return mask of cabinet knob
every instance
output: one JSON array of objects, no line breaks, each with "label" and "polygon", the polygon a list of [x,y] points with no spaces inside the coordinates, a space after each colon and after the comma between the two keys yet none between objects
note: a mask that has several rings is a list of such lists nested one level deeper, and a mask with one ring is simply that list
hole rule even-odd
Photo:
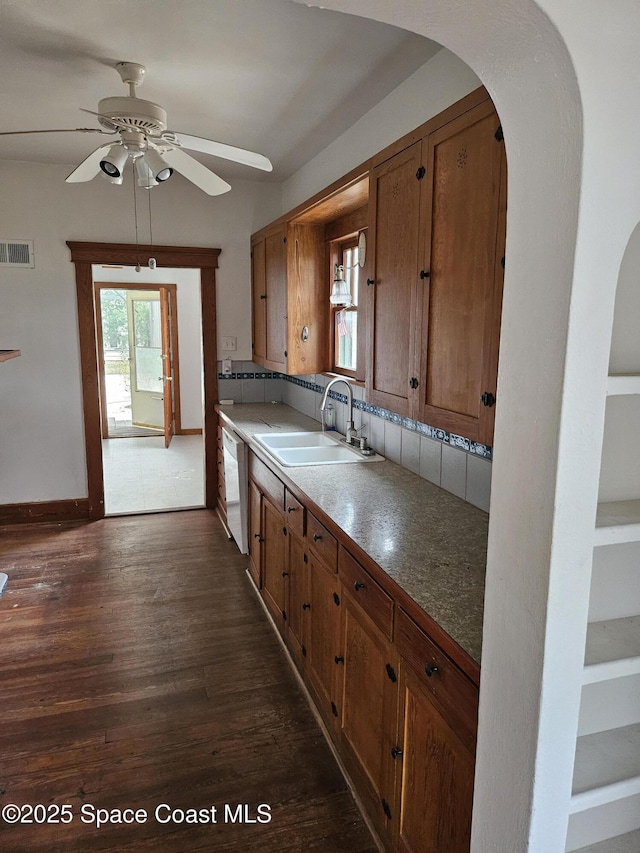
[{"label": "cabinet knob", "polygon": [[354,589],[357,591],[366,588],[366,584],[363,582],[356,581],[354,584]]},{"label": "cabinet knob", "polygon": [[288,576],[289,574],[288,572],[284,571],[282,573],[282,577],[284,578]]},{"label": "cabinet knob", "polygon": [[336,665],[341,664],[339,663],[344,663],[344,656],[340,656],[336,655],[334,658]]},{"label": "cabinet knob", "polygon": [[400,748],[396,747],[392,747],[391,750],[391,755],[394,760],[399,757],[403,756],[403,750]]},{"label": "cabinet knob", "polygon": [[261,294],[260,297],[261,300],[266,300],[266,294]]},{"label": "cabinet knob", "polygon": [[420,279],[424,280],[430,277],[430,272],[427,270],[421,270],[420,273]]},{"label": "cabinet knob", "polygon": [[366,280],[367,286],[371,286],[375,284],[375,280],[371,278],[369,278]]},{"label": "cabinet knob", "polygon": [[311,608],[311,607],[310,603],[303,603],[302,605],[302,609],[305,610],[307,610]]},{"label": "cabinet knob", "polygon": [[495,404],[496,400],[495,396],[490,392],[484,392],[481,396],[481,401],[483,405],[487,407],[491,407]]},{"label": "cabinet knob", "polygon": [[289,506],[288,508],[287,506],[287,512],[289,513],[293,512],[297,510],[297,507],[293,506]]},{"label": "cabinet knob", "polygon": [[255,533],[254,536],[254,538],[259,539],[257,540],[261,543],[265,541],[264,540],[260,533]]},{"label": "cabinet knob", "polygon": [[319,541],[322,539],[322,536],[318,534],[314,534],[313,536],[313,540],[314,542]]},{"label": "cabinet knob", "polygon": [[425,667],[425,672],[428,677],[432,677],[434,673],[438,672],[439,670],[438,666],[434,665],[426,664]]}]

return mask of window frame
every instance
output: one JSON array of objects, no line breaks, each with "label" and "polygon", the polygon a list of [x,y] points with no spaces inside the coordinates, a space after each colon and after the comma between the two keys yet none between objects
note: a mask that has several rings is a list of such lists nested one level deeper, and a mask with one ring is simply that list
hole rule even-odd
[{"label": "window frame", "polygon": [[[363,319],[364,315],[362,303],[363,299],[362,288],[364,267],[360,267],[358,305],[348,307],[331,305],[327,300],[329,307],[329,372],[340,376],[344,376],[353,380],[364,382],[365,374],[365,352],[364,347],[365,333]],[[352,370],[336,364],[338,348],[336,314],[342,310],[353,311],[358,315],[356,353],[356,369]],[[360,234],[367,229],[363,228],[356,231],[339,237],[330,241],[329,246],[329,285],[328,294],[330,294],[334,276],[335,264],[344,265],[344,252],[349,249],[357,249]]]}]

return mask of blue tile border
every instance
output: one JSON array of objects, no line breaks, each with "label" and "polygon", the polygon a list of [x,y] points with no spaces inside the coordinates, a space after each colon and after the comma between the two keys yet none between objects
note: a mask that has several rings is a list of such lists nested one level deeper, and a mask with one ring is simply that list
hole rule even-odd
[{"label": "blue tile border", "polygon": [[[408,430],[441,442],[474,455],[491,460],[493,455],[492,448],[483,444],[427,424],[405,417],[386,409],[372,405],[361,400],[353,399],[354,408],[389,422],[399,425]],[[278,372],[240,372],[228,374],[218,373],[218,380],[281,379],[319,394],[324,392],[324,386],[297,376],[291,376]],[[343,404],[347,404],[347,395],[330,390],[329,397]]]}]

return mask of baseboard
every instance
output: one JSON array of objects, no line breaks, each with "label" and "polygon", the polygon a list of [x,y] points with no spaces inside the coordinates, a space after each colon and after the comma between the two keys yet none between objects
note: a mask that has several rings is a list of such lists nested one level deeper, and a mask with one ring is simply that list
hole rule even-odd
[{"label": "baseboard", "polygon": [[89,520],[89,498],[51,501],[16,504],[8,504],[0,505],[0,524],[5,524],[66,521],[71,520]]}]

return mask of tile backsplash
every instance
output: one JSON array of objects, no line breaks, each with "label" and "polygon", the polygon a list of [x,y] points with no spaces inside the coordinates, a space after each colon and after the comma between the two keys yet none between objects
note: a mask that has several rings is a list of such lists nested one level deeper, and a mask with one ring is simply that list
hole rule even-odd
[{"label": "tile backsplash", "polygon": [[[354,424],[360,435],[365,435],[370,445],[380,454],[487,512],[490,507],[492,449],[481,444],[368,404],[364,400],[365,392],[362,387],[352,385],[354,401]],[[268,372],[250,362],[232,362],[232,373],[228,376],[222,375],[219,361],[219,399],[245,403],[268,402],[283,402],[319,421],[321,396],[325,386],[330,378],[321,374],[291,377],[284,374]],[[329,395],[336,414],[336,430],[345,434],[347,415],[346,395],[332,390]]]}]

